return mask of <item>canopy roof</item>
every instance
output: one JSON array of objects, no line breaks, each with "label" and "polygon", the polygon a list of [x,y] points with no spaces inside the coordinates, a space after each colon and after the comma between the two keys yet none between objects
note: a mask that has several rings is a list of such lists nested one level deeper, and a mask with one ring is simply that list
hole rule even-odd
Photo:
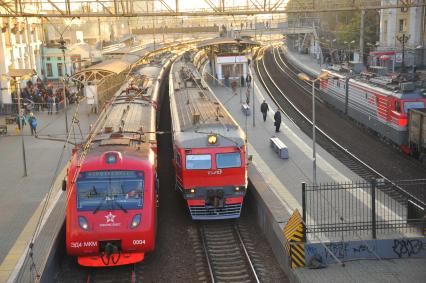
[{"label": "canopy roof", "polygon": [[237,44],[256,45],[260,45],[258,42],[250,40],[251,39],[242,38],[237,40],[237,39],[225,37],[219,37],[215,38],[209,39],[199,42],[197,46],[199,48],[206,47],[212,45],[231,44]]},{"label": "canopy roof", "polygon": [[8,73],[7,72],[7,76],[14,78],[19,77],[30,77],[36,75],[36,71],[33,69],[10,69]]},{"label": "canopy roof", "polygon": [[129,62],[117,59],[113,59],[111,60],[107,60],[92,66],[81,71],[73,75],[72,79],[79,81],[82,83],[90,82],[95,84],[98,83],[107,77],[120,74],[131,66],[131,63]]}]

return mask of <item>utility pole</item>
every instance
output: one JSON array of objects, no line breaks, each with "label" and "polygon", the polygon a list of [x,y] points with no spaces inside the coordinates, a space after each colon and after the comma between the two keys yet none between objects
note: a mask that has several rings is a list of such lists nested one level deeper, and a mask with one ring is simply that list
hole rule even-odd
[{"label": "utility pole", "polygon": [[[18,115],[20,130],[21,141],[22,149],[22,153],[23,161],[24,177],[28,176],[27,175],[27,166],[26,162],[25,145],[25,141],[23,133],[24,129],[23,118],[24,116],[23,111],[21,108],[21,94],[20,79],[17,78],[19,77],[15,77],[15,81],[17,86],[18,109]],[[22,117],[21,115],[22,113]]]},{"label": "utility pole", "polygon": [[66,61],[65,52],[66,48],[65,46],[65,42],[62,36],[62,34],[59,41],[60,45],[59,49],[63,50],[62,51],[64,63],[63,83],[63,87],[64,103],[65,121],[65,127],[67,135],[68,133],[68,129],[67,110],[67,106],[66,87],[67,72],[66,65]]},{"label": "utility pole", "polygon": [[405,43],[407,43],[410,38],[410,35],[406,35],[405,33],[401,35],[403,36],[397,36],[397,40],[401,43],[402,43],[402,58],[401,69],[401,73],[405,73],[406,69],[405,68]]},{"label": "utility pole", "polygon": [[364,26],[365,10],[361,10],[361,18],[360,35],[360,48],[359,61],[363,63],[364,63]]}]

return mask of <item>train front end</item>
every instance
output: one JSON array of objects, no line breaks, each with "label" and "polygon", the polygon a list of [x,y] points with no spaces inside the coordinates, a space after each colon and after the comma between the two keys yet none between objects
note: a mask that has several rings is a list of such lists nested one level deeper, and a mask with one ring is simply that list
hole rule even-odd
[{"label": "train front end", "polygon": [[237,145],[231,143],[227,144],[230,141],[219,135],[210,134],[204,137],[207,141],[208,146],[204,147],[183,148],[175,147],[175,152],[176,186],[183,196],[187,203],[192,219],[197,220],[212,220],[238,218],[240,217],[243,202],[247,187],[247,176],[246,153],[245,144],[242,142]]},{"label": "train front end", "polygon": [[155,166],[152,155],[148,160],[140,157],[138,153],[114,151],[95,152],[88,155],[75,181],[72,179],[77,169],[76,163],[70,167],[68,174],[68,193],[66,223],[66,248],[69,255],[76,256],[80,265],[95,267],[124,265],[142,261],[146,252],[154,251],[156,228],[156,181]]}]

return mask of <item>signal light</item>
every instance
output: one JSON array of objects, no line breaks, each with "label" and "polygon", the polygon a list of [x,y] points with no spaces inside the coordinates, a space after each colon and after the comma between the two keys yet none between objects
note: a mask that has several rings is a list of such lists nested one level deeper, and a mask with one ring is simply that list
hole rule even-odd
[{"label": "signal light", "polygon": [[217,136],[215,135],[208,135],[208,143],[211,144],[216,144],[217,142]]}]

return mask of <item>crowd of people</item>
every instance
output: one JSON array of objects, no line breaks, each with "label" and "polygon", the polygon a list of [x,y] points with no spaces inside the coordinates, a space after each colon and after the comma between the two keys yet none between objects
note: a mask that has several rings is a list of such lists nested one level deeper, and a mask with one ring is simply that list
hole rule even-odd
[{"label": "crowd of people", "polygon": [[[21,90],[21,97],[24,108],[28,111],[46,111],[47,109],[48,114],[58,113],[58,112],[64,105],[64,101],[63,88],[58,87],[55,91],[53,84],[49,83],[45,84],[39,77],[34,84],[31,80],[27,81],[25,88]],[[15,91],[12,95],[14,105],[17,105],[18,97]],[[66,94],[69,103],[70,99],[70,95],[68,89]]]}]

